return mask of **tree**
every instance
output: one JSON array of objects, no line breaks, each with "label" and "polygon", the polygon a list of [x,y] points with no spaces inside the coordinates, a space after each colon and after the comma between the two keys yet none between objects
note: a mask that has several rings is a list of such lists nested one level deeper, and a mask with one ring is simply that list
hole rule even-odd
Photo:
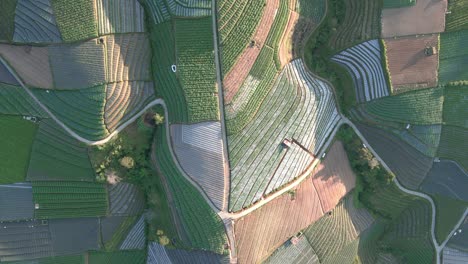
[{"label": "tree", "polygon": [[133,158],[129,156],[127,156],[123,157],[120,161],[120,164],[124,167],[128,169],[130,169],[134,167],[135,163],[134,159]]},{"label": "tree", "polygon": [[154,120],[156,125],[160,125],[164,123],[164,116],[163,116],[158,113],[156,113],[153,117]]}]

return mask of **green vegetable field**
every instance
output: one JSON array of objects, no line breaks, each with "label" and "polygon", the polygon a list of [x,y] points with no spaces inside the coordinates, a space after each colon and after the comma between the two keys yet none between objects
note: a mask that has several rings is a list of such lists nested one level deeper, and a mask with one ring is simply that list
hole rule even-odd
[{"label": "green vegetable field", "polygon": [[94,1],[88,0],[51,0],[58,26],[63,39],[66,42],[70,42],[88,39],[98,36],[96,17],[95,19]]},{"label": "green vegetable field", "polygon": [[453,126],[442,126],[442,132],[438,152],[438,156],[444,158],[456,161],[457,163],[465,169],[465,171],[468,171],[468,160],[466,155],[468,147],[468,129],[464,129],[459,127]]},{"label": "green vegetable field", "polygon": [[443,118],[444,124],[462,127],[468,130],[468,86],[457,86],[453,87],[445,87],[445,98],[444,105]]},{"label": "green vegetable field", "polygon": [[468,0],[452,0],[448,1],[448,11],[452,13],[446,15],[446,31],[455,31],[459,30],[468,29]]},{"label": "green vegetable field", "polygon": [[5,40],[10,41],[13,39],[14,29],[14,21],[15,11],[16,5],[18,0],[3,0],[1,1],[0,2],[0,15],[2,22],[2,24],[0,28],[0,40]]},{"label": "green vegetable field", "polygon": [[445,84],[462,80],[468,80],[468,71],[465,70],[468,65],[468,50],[465,48],[468,44],[468,30],[461,30],[463,31],[448,32],[440,34],[440,43],[439,66],[439,83]]}]

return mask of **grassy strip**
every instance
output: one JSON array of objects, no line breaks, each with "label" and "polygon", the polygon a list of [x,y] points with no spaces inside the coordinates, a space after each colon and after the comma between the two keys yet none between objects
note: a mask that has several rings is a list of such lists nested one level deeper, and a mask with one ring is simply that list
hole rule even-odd
[{"label": "grassy strip", "polygon": [[0,31],[0,40],[3,40],[12,41],[14,33],[14,23],[15,11],[17,3],[17,0],[3,0],[1,1],[0,2],[0,16],[1,20]]},{"label": "grassy strip", "polygon": [[96,19],[94,7],[94,1],[86,0],[51,0],[56,20],[63,39],[66,42],[70,42],[82,40],[97,37],[98,35]]},{"label": "grassy strip", "polygon": [[37,128],[37,126],[32,122],[24,120],[21,116],[0,116],[0,144],[1,145],[0,152],[0,184],[5,184],[19,182],[23,182],[25,178],[30,158],[30,154]]},{"label": "grassy strip", "polygon": [[382,39],[380,39],[381,53],[382,62],[381,60],[382,65],[383,70],[384,68],[384,73],[387,84],[387,85],[389,88],[389,94],[393,94],[394,91],[393,90],[390,72],[388,63],[387,50],[387,46],[384,40]]},{"label": "grassy strip", "polygon": [[277,70],[281,70],[281,63],[279,57],[279,46],[281,39],[284,30],[287,25],[290,12],[288,8],[289,2],[288,0],[280,0],[280,4],[276,14],[275,19],[273,23],[265,43],[267,45],[273,49],[275,53],[274,59]]}]

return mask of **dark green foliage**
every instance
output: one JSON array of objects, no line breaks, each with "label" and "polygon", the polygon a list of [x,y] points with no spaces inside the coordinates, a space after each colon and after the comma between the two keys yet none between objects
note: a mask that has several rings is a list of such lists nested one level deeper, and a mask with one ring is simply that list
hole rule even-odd
[{"label": "dark green foliage", "polygon": [[34,203],[40,207],[35,210],[35,217],[39,219],[66,218],[104,216],[107,212],[108,205],[106,188],[103,184],[86,182],[59,182],[50,181],[46,182],[33,182],[33,195]]},{"label": "dark green foliage", "polygon": [[0,26],[0,40],[3,40],[12,41],[14,32],[14,22],[15,12],[17,1],[18,0],[3,0],[1,1],[0,2],[0,17],[1,21]]},{"label": "dark green foliage", "polygon": [[175,207],[180,217],[183,226],[189,238],[191,245],[188,246],[196,249],[209,250],[220,254],[224,253],[223,247],[226,240],[226,236],[224,230],[224,226],[220,218],[210,207],[195,187],[182,176],[174,162],[170,153],[169,146],[166,141],[167,140],[166,133],[167,133],[163,127],[158,127],[156,134],[156,148],[155,152],[159,168],[161,172],[168,182],[169,188],[174,198]]},{"label": "dark green foliage", "polygon": [[98,36],[96,18],[94,7],[94,1],[90,0],[51,0],[57,24],[63,39],[66,42],[71,42],[92,38]]}]

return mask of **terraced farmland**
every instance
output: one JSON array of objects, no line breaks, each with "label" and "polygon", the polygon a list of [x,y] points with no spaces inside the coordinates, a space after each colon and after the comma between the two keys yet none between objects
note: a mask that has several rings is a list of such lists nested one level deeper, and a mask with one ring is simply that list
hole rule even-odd
[{"label": "terraced farmland", "polygon": [[363,111],[372,119],[382,120],[384,122],[396,122],[404,124],[424,125],[441,124],[442,122],[442,115],[444,95],[444,88],[429,88],[431,89],[418,90],[389,97],[381,98],[361,106]]},{"label": "terraced farmland", "polygon": [[167,0],[167,4],[171,14],[178,17],[203,17],[211,15],[211,10],[212,0]]},{"label": "terraced farmland", "polygon": [[216,254],[208,251],[189,251],[178,249],[173,249],[167,248],[155,242],[151,242],[148,246],[148,255],[147,264],[158,264],[165,263],[163,264],[178,263],[190,263],[223,264],[229,264],[229,256]]},{"label": "terraced farmland", "polygon": [[468,253],[463,251],[458,250],[453,248],[447,247],[445,247],[443,251],[442,258],[442,260],[444,264],[454,264],[468,262]]},{"label": "terraced farmland", "polygon": [[[353,204],[352,196],[347,196],[331,213],[331,215],[326,215],[310,226],[304,231],[304,235],[308,240],[318,257],[322,263],[327,263],[331,261],[330,263],[343,263],[341,262],[333,262],[332,260],[341,255],[348,250],[351,250],[357,252],[357,244],[353,244],[358,238],[364,230],[370,227],[374,220],[370,213],[365,209],[356,209]],[[356,256],[355,252],[352,256]],[[355,250],[352,249],[356,246]]]},{"label": "terraced farmland", "polygon": [[22,87],[18,86],[9,85],[0,83],[0,113],[10,115],[24,115],[40,117],[46,117],[47,115],[42,109],[26,92]]},{"label": "terraced farmland", "polygon": [[105,91],[103,86],[97,86],[92,88],[69,91],[63,91],[57,90],[47,92],[43,90],[34,89],[32,91],[39,100],[58,118],[71,129],[80,135],[90,140],[98,140],[106,137],[109,133],[105,125],[103,115],[104,115]]},{"label": "terraced farmland", "polygon": [[2,136],[0,139],[0,143],[2,147],[0,150],[0,176],[0,184],[6,184],[10,183],[23,182],[26,173],[29,160],[31,148],[37,129],[37,125],[29,121],[24,120],[18,116],[4,116],[0,115],[0,133]]},{"label": "terraced farmland", "polygon": [[448,2],[448,11],[450,11],[450,14],[446,15],[446,31],[455,31],[459,30],[468,29],[468,16],[467,18],[468,10],[468,1],[466,0],[451,0],[449,1]]},{"label": "terraced farmland", "polygon": [[[151,35],[150,38],[152,46],[152,74],[155,84],[156,91],[165,101],[168,107],[169,119],[170,122],[184,123],[188,122],[187,100],[177,75],[171,71],[171,66],[176,64],[176,59],[175,38],[171,21],[155,25],[151,25],[150,31]],[[163,38],[159,37],[161,36],[166,36]]]},{"label": "terraced farmland", "polygon": [[401,139],[416,149],[423,154],[430,157],[435,157],[437,154],[437,150],[439,145],[442,127],[441,125],[431,125],[429,126],[413,126],[407,130],[397,130],[393,129],[392,132],[397,135]]},{"label": "terraced farmland", "polygon": [[96,24],[94,5],[93,1],[85,0],[64,1],[62,0],[50,0],[52,4],[52,7],[56,17],[56,22],[64,41],[69,42],[77,41],[97,37],[97,22]]},{"label": "terraced farmland", "polygon": [[460,86],[450,87],[450,86],[445,88],[445,92],[443,114],[443,118],[444,124],[449,125],[458,126],[463,128],[468,129],[468,86]]},{"label": "terraced farmland", "polygon": [[187,102],[187,106],[189,122],[195,123],[195,122],[219,120],[217,90],[215,86],[216,80],[216,74],[215,70],[212,22],[210,17],[199,19],[184,20],[180,19],[175,20],[175,34],[177,58],[177,69],[180,80]]},{"label": "terraced farmland", "polygon": [[333,50],[340,50],[361,42],[379,37],[380,33],[380,23],[379,23],[382,6],[381,1],[367,0],[352,0],[348,1],[345,1],[346,11],[344,19],[334,35],[329,42]]},{"label": "terraced farmland", "polygon": [[425,156],[418,151],[395,136],[381,129],[374,127],[363,125],[358,125],[359,130],[369,142],[369,143],[395,174],[398,179],[405,187],[416,190],[423,181],[432,165],[432,158]]},{"label": "terraced farmland", "polygon": [[15,10],[18,0],[6,0],[1,2],[0,7],[0,17],[2,17],[2,25],[0,28],[0,40],[2,40],[11,41],[13,38],[15,25],[14,24]]},{"label": "terraced farmland", "polygon": [[416,0],[384,0],[383,3],[383,8],[400,8],[405,7],[414,6],[416,2]]},{"label": "terraced farmland", "polygon": [[345,67],[353,78],[354,86],[356,90],[356,97],[359,103],[368,101],[389,95],[389,90],[382,65],[381,48],[378,40],[372,40],[345,50],[334,56],[333,56],[332,60]]},{"label": "terraced farmland", "polygon": [[468,137],[468,130],[459,127],[451,126],[443,126],[440,141],[438,152],[438,156],[455,161],[467,171],[468,171],[468,161],[466,151],[468,148],[468,141],[466,140]]},{"label": "terraced farmland", "polygon": [[32,260],[34,262],[26,262],[22,261],[14,262],[6,262],[9,264],[22,264],[26,263],[45,264],[83,264],[85,260],[84,255],[73,255],[69,256],[58,256],[41,258]]},{"label": "terraced farmland", "polygon": [[266,2],[265,0],[221,0],[219,3],[219,11],[218,28],[220,32],[220,40],[222,56],[223,75],[227,74],[231,69],[242,52],[248,45],[255,30],[259,24]]},{"label": "terraced farmland", "polygon": [[109,214],[113,216],[135,216],[141,214],[145,207],[144,200],[144,194],[134,185],[129,183],[121,182],[114,185],[108,186]]},{"label": "terraced farmland", "polygon": [[121,34],[117,35],[113,35],[105,37],[106,45],[106,78],[107,82],[134,81],[151,81],[151,76],[150,72],[151,64],[151,51],[148,36],[144,34]]},{"label": "terraced farmland", "polygon": [[102,241],[103,247],[107,251],[111,251],[118,250],[121,244],[129,232],[132,227],[138,219],[138,216],[110,216],[106,217],[102,217],[99,221],[100,237]]},{"label": "terraced farmland", "polygon": [[102,216],[106,215],[108,206],[107,193],[103,184],[82,182],[54,182],[50,181],[46,182],[33,182],[33,198],[35,203],[40,208],[35,210],[35,218],[40,219],[66,218],[85,217]]},{"label": "terraced farmland", "polygon": [[129,263],[140,264],[146,264],[146,252],[143,250],[129,250],[127,251],[116,251],[112,252],[98,251],[93,251],[89,252],[88,260],[87,264],[125,264]]},{"label": "terraced farmland", "polygon": [[97,26],[99,35],[103,35],[119,33],[141,32],[145,32],[144,21],[144,10],[138,0],[117,0],[119,1],[111,0],[96,0],[97,22]]},{"label": "terraced farmland", "polygon": [[463,69],[466,67],[468,59],[468,52],[465,48],[468,42],[468,30],[452,32],[440,34],[439,74],[439,82],[444,84],[461,80],[468,80],[468,73]]},{"label": "terraced farmland", "polygon": [[53,87],[53,82],[52,73],[49,62],[49,53],[47,47],[20,46],[0,44],[0,54],[3,58],[7,62],[26,85],[39,88],[45,88],[49,89]]},{"label": "terraced farmland", "polygon": [[154,86],[152,82],[132,81],[126,81],[122,82],[118,82],[107,84],[106,93],[106,97],[104,115],[104,121],[108,131],[113,131],[120,125],[131,118],[145,107],[150,102],[156,98],[154,92]]},{"label": "terraced farmland", "polygon": [[326,1],[322,0],[298,0],[296,4],[296,12],[297,12],[302,16],[310,19],[314,22],[312,23],[318,24],[321,20],[325,13]]},{"label": "terraced farmland", "polygon": [[414,36],[395,39],[388,39],[384,40],[386,48],[387,63],[388,65],[390,78],[392,85],[392,92],[397,93],[406,91],[412,88],[421,88],[434,87],[437,85],[439,60],[437,55],[427,56],[424,49],[426,47],[434,47],[438,48],[438,34],[433,34],[433,35],[414,38]]},{"label": "terraced farmland", "polygon": [[264,263],[267,264],[297,263],[320,264],[320,262],[312,247],[305,236],[301,236],[296,244],[292,244],[291,240],[289,240],[276,250]]},{"label": "terraced farmland", "polygon": [[226,161],[223,156],[223,143],[221,127],[221,123],[217,122],[204,122],[190,125],[183,125],[175,124],[171,126],[171,136],[175,153],[179,163],[187,174],[196,182],[200,185],[203,190],[218,209],[222,210],[224,208],[226,199],[225,182],[228,178],[225,171]]},{"label": "terraced farmland", "polygon": [[[292,159],[283,159],[289,150],[281,145],[284,139],[295,140],[297,144],[302,146],[314,155],[318,153],[325,140],[340,118],[336,109],[333,96],[327,84],[307,73],[301,61],[296,60],[286,66],[257,113],[254,120],[240,132],[228,137],[228,143],[231,166],[231,185],[230,210],[237,211],[252,204],[272,189],[276,188],[300,175],[308,166],[307,160],[310,160],[310,153],[303,151],[294,159],[297,166],[293,172],[285,174],[276,172],[282,161],[291,163]],[[270,183],[281,183],[270,188]],[[286,167],[291,166],[285,163]]]},{"label": "terraced farmland", "polygon": [[34,205],[32,197],[32,188],[30,184],[24,183],[18,183],[12,184],[0,185],[0,222],[16,221],[33,219],[34,215]]},{"label": "terraced farmland", "polygon": [[100,44],[95,40],[90,40],[85,42],[81,42],[76,44],[56,45],[49,46],[48,48],[50,63],[54,80],[54,87],[61,89],[70,89],[85,88],[101,84],[105,82],[104,45]]},{"label": "terraced farmland", "polygon": [[286,193],[273,200],[255,211],[235,221],[234,226],[238,261],[241,263],[257,263],[266,258],[278,247],[295,234],[320,218],[324,213],[321,206],[320,199],[315,189],[312,179],[309,177],[290,193]]},{"label": "terraced farmland", "polygon": [[31,42],[61,42],[61,36],[55,21],[55,17],[51,5],[51,0],[27,1],[29,0],[18,0],[15,12],[15,25],[13,41],[16,42],[22,42],[26,43]]},{"label": "terraced farmland", "polygon": [[143,250],[145,248],[146,242],[145,221],[145,217],[143,216],[142,215],[129,231],[119,248],[121,250],[126,250],[139,249]]},{"label": "terraced farmland", "polygon": [[173,194],[176,211],[179,215],[182,223],[182,227],[187,234],[190,243],[190,247],[196,249],[209,250],[220,254],[224,252],[223,248],[226,241],[226,237],[222,221],[209,206],[197,189],[182,176],[175,165],[170,153],[169,147],[166,141],[166,132],[162,127],[156,131],[156,155],[160,171],[167,181],[169,186],[169,191]]},{"label": "terraced farmland", "polygon": [[171,16],[164,0],[142,0],[141,3],[144,3],[146,9],[149,14],[151,15],[152,23],[157,24],[159,24],[170,20]]},{"label": "terraced farmland", "polygon": [[31,156],[27,173],[27,181],[63,180],[74,181],[94,181],[95,177],[94,170],[91,165],[88,155],[88,149],[84,144],[71,137],[51,119],[45,119],[40,122],[39,129],[32,145]]}]

